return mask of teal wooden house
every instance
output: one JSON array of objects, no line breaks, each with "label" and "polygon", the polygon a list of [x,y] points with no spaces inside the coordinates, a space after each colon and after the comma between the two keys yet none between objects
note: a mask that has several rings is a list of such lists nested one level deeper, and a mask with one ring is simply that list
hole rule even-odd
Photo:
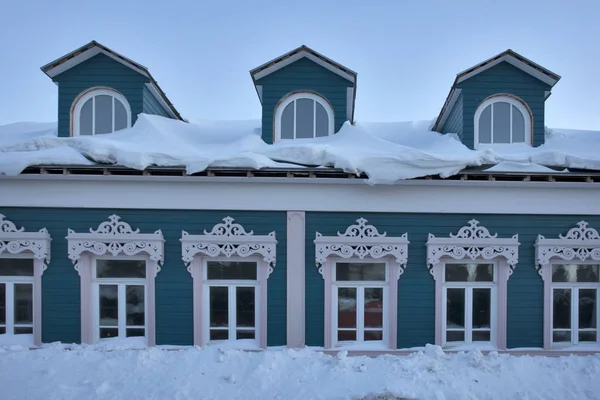
[{"label": "teal wooden house", "polygon": [[[336,165],[303,165],[295,158],[287,163],[259,169],[222,163],[189,173],[173,161],[140,169],[100,161],[32,163],[18,175],[0,175],[0,345],[20,343],[33,347],[52,342],[100,344],[121,341],[134,346],[189,345],[263,349],[274,346],[309,347],[326,351],[348,350],[356,354],[407,353],[433,343],[451,351],[469,349],[532,354],[594,353],[600,351],[600,234],[600,171],[582,162],[561,172],[556,168],[522,172],[466,167],[446,178],[429,175],[385,185],[366,185],[364,174],[353,174]],[[541,147],[545,142],[545,103],[560,76],[509,49],[457,75],[439,115],[428,133],[444,141],[455,133],[469,153]],[[41,68],[58,86],[57,135],[76,147],[83,143],[90,150],[98,136],[117,138],[149,114],[176,130],[189,128],[147,68],[94,41]],[[304,143],[328,143],[357,124],[354,120],[357,73],[304,45],[249,71],[262,108],[261,137],[270,152]],[[395,157],[381,158],[383,166]]]}]

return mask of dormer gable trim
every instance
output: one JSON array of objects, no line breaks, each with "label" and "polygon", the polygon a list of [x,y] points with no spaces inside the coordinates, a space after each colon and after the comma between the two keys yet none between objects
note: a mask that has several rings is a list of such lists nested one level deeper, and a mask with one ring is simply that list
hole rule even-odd
[{"label": "dormer gable trim", "polygon": [[95,41],[92,41],[87,44],[47,64],[40,68],[46,75],[52,79],[62,73],[78,65],[99,54],[103,54],[142,75],[148,78],[150,81],[147,85],[151,93],[167,112],[172,119],[184,120],[150,73],[147,67],[135,62],[124,56]]}]

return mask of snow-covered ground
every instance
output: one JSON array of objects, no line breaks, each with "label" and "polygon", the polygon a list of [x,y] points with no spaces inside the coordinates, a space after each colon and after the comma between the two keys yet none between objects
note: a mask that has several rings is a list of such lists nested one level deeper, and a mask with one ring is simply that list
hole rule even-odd
[{"label": "snow-covered ground", "polygon": [[521,172],[553,172],[549,167],[600,170],[600,132],[560,130],[547,130],[545,144],[536,148],[524,144],[502,145],[471,151],[453,134],[444,135],[430,131],[431,121],[380,123],[357,122],[354,126],[346,123],[335,136],[313,139],[283,140],[272,145],[267,144],[260,138],[260,121],[231,121],[186,123],[153,115],[140,114],[134,127],[110,134],[88,137],[58,138],[56,124],[42,123],[22,123],[0,126],[0,174],[17,175],[28,166],[44,164],[83,165],[95,163],[117,164],[140,170],[150,166],[184,166],[188,174],[199,172],[211,167],[241,167],[254,169],[299,166],[319,166],[340,168],[349,173],[367,173],[369,184],[388,183],[429,175],[452,176],[468,166],[496,165],[492,171]]},{"label": "snow-covered ground", "polygon": [[484,356],[478,351],[445,355],[439,347],[428,346],[425,351],[406,356],[350,357],[343,352],[330,356],[311,350],[274,349],[261,352],[193,348],[171,351],[164,349],[129,350],[92,346],[74,346],[69,349],[57,342],[38,350],[25,350],[17,346],[10,349],[0,349],[0,396],[1,400],[104,399],[116,400],[155,399],[209,399],[280,400],[355,399],[483,400],[492,399],[547,400],[577,400],[600,399],[600,356],[537,357],[500,355],[496,353]]}]

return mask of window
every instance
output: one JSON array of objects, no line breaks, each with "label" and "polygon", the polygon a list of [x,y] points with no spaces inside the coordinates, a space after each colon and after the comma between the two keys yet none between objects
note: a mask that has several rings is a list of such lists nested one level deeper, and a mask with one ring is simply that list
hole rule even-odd
[{"label": "window", "polygon": [[471,263],[467,264],[445,263],[443,291],[444,305],[443,309],[444,335],[443,345],[464,344],[470,344],[478,342],[494,343],[496,330],[495,314],[497,305],[496,274],[497,269],[493,263]]},{"label": "window", "polygon": [[600,235],[584,221],[580,221],[576,227],[570,229],[566,235],[559,235],[559,239],[547,239],[540,234],[536,241],[536,265],[544,282],[544,346],[545,350],[569,348],[586,350],[591,347],[596,350],[600,347],[600,336],[598,332],[598,321],[600,317],[598,306],[600,299]]},{"label": "window", "polygon": [[123,95],[112,89],[94,89],[87,92],[77,99],[74,104],[73,117],[73,136],[84,136],[111,133],[127,128],[131,126],[131,110],[128,101]]},{"label": "window", "polygon": [[32,258],[0,258],[0,334],[16,335],[21,334],[28,334],[33,336],[33,328],[34,324],[33,311],[34,261]]},{"label": "window", "polygon": [[129,224],[121,221],[118,215],[110,215],[108,221],[102,222],[96,230],[90,229],[89,233],[77,233],[69,228],[67,237],[69,256],[80,276],[81,284],[81,299],[82,343],[92,344],[114,338],[142,338],[142,340],[134,339],[137,345],[146,345],[151,346],[155,344],[155,279],[163,261],[164,243],[162,232],[158,230],[153,233],[139,233],[139,229],[133,230]]},{"label": "window", "polygon": [[210,232],[204,231],[204,235],[193,235],[183,232],[182,241],[182,258],[193,278],[194,298],[194,344],[200,346],[211,345],[253,349],[267,347],[267,310],[266,306],[267,292],[267,280],[274,269],[276,258],[276,243],[275,232],[265,235],[255,235],[252,231],[248,232],[231,217],[224,217],[222,223],[216,224]]},{"label": "window", "polygon": [[297,93],[286,98],[277,107],[275,118],[275,140],[284,139],[303,139],[329,136],[334,133],[334,115],[333,110],[326,100],[319,96],[311,93]]},{"label": "window", "polygon": [[495,96],[486,100],[480,105],[475,114],[474,125],[475,123],[475,147],[482,145],[500,144],[521,143],[531,144],[531,118],[529,112],[522,102],[512,97],[506,96]]},{"label": "window", "polygon": [[338,236],[323,236],[318,232],[314,241],[317,266],[324,279],[325,295],[325,321],[324,344],[325,348],[348,347],[355,349],[383,349],[396,348],[397,338],[397,282],[406,265],[409,242],[406,233],[398,237],[388,237],[385,232],[380,234],[375,226],[369,225],[366,219],[360,218],[342,234],[338,232]]},{"label": "window", "polygon": [[508,238],[498,238],[497,234],[491,235],[488,229],[480,225],[478,220],[470,220],[467,226],[460,228],[457,234],[451,234],[447,237],[436,237],[430,233],[427,243],[427,262],[436,284],[436,322],[435,343],[443,347],[462,348],[475,345],[483,349],[506,349],[506,332],[507,282],[518,262],[518,235]]},{"label": "window", "polygon": [[147,269],[146,260],[118,259],[106,259],[98,258],[94,260],[93,279],[93,288],[95,307],[95,340],[110,338],[145,337],[147,329],[146,316]]}]

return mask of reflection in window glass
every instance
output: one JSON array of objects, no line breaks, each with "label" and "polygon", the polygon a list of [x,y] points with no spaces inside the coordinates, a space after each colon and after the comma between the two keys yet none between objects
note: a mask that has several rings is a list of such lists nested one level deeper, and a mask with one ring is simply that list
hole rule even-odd
[{"label": "reflection in window glass", "polygon": [[225,261],[209,261],[207,264],[207,278],[211,280],[257,280],[257,262]]},{"label": "reflection in window glass", "polygon": [[96,259],[96,278],[146,278],[146,264],[145,260],[128,260],[106,259]]},{"label": "reflection in window glass", "polygon": [[491,113],[492,105],[488,105],[481,114],[479,121],[479,139],[480,143],[491,143],[492,141],[491,117]]},{"label": "reflection in window glass", "polygon": [[93,104],[94,98],[90,98],[90,99],[86,101],[82,107],[80,114],[80,118],[79,135],[93,135]]},{"label": "reflection in window glass", "polygon": [[552,282],[591,282],[598,283],[600,279],[599,269],[600,271],[600,265],[584,264],[579,265],[577,264],[552,264]]},{"label": "reflection in window glass", "polygon": [[0,276],[27,276],[32,277],[34,274],[34,260],[30,258],[0,258]]},{"label": "reflection in window glass", "polygon": [[510,109],[511,105],[505,102],[497,102],[493,104],[493,143],[510,143],[511,141]]},{"label": "reflection in window glass", "polygon": [[492,282],[494,274],[494,264],[446,264],[445,273],[445,278],[446,282]]},{"label": "reflection in window glass", "polygon": [[385,263],[346,263],[338,262],[336,265],[336,270],[335,281],[386,281]]},{"label": "reflection in window glass", "polygon": [[113,130],[113,97],[106,95],[99,95],[94,97],[95,103],[95,134],[102,134],[111,133]]},{"label": "reflection in window glass", "polygon": [[294,112],[295,102],[292,102],[286,106],[282,114],[281,119],[281,139],[294,139]]}]

